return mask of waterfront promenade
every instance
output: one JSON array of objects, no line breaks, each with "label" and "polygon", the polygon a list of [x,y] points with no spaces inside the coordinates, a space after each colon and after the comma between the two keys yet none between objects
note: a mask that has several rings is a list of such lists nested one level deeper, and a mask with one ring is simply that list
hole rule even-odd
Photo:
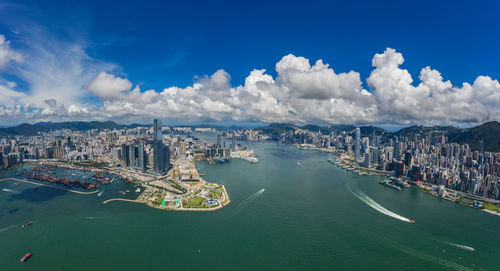
[{"label": "waterfront promenade", "polygon": [[99,190],[91,191],[89,192],[79,191],[57,187],[49,185],[38,183],[20,179],[14,178],[7,178],[3,179],[0,179],[0,182],[7,181],[11,181],[27,183],[35,185],[40,186],[46,187],[59,190],[65,191],[78,194],[85,194],[83,195],[92,194],[99,192]]},{"label": "waterfront promenade", "polygon": [[228,205],[231,201],[227,192],[226,188],[222,184],[223,192],[223,198],[218,206],[211,208],[187,208],[180,206],[182,207],[176,208],[170,208],[155,206],[149,203],[145,200],[137,200],[121,198],[114,198],[103,201],[103,204],[107,204],[114,201],[118,201],[129,202],[145,204],[149,206],[150,207],[157,209],[171,211],[215,211],[223,208]]}]

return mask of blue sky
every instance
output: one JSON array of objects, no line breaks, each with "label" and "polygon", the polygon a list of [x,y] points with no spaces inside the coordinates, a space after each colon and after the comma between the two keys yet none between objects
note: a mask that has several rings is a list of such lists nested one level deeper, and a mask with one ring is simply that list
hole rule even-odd
[{"label": "blue sky", "polygon": [[[397,67],[410,72],[414,88],[420,83],[419,76],[422,69],[428,66],[439,71],[444,81],[449,80],[453,87],[462,88],[462,82],[473,83],[480,76],[488,76],[493,80],[500,78],[500,19],[500,2],[494,1],[314,1],[214,1],[18,1],[14,2],[0,1],[0,33],[9,43],[9,49],[22,55],[22,61],[9,61],[9,65],[0,70],[0,82],[12,90],[34,98],[18,97],[4,101],[4,124],[63,117],[70,118],[116,119],[126,122],[150,118],[147,114],[137,114],[145,107],[139,107],[125,114],[104,113],[91,116],[83,112],[100,110],[112,104],[124,106],[125,100],[131,104],[131,98],[113,99],[108,95],[104,98],[86,87],[102,72],[130,82],[132,87],[117,91],[123,96],[139,85],[141,94],[152,88],[158,93],[169,87],[187,88],[202,81],[204,91],[212,80],[211,76],[219,70],[224,71],[228,80],[227,95],[239,86],[243,86],[252,69],[264,69],[277,83],[279,75],[275,67],[287,55],[307,58],[313,66],[319,58],[337,73],[359,72],[361,88],[372,94],[386,86],[366,83],[373,70],[372,61],[375,54],[381,54],[391,47],[404,57],[404,63]],[[452,116],[454,112],[439,112],[423,117],[410,112],[389,112],[380,104],[370,112],[354,117],[350,113],[335,119],[336,109],[316,115],[293,106],[301,102],[293,101],[288,108],[276,108],[274,118],[258,117],[266,111],[261,109],[249,115],[251,105],[231,104],[231,109],[221,108],[218,113],[185,115],[167,110],[164,118],[179,122],[227,121],[232,122],[261,122],[280,121],[330,123],[334,122],[391,124],[426,123],[474,123],[498,119],[494,105],[478,100],[478,106],[487,108],[483,112],[458,118]],[[333,93],[330,99],[343,99],[342,103],[358,103],[356,95]],[[6,114],[8,108],[32,103],[30,109],[21,109],[19,114]],[[482,96],[491,100],[499,95],[495,86]],[[58,100],[57,107],[32,101],[53,99]],[[285,92],[272,96],[284,104],[289,100]],[[72,115],[66,112],[72,104],[81,109]],[[229,102],[214,97],[207,94],[211,100],[225,105]],[[415,105],[415,111],[421,111],[430,105]],[[360,102],[362,107],[376,102]],[[383,99],[374,94],[378,104]],[[169,101],[162,101],[161,106],[166,106]],[[279,111],[296,113],[284,115]],[[74,94],[63,97],[68,91]],[[309,90],[298,88],[301,93]],[[39,114],[48,106],[45,114]],[[286,85],[287,90],[295,87]],[[307,117],[298,118],[293,114]]]}]

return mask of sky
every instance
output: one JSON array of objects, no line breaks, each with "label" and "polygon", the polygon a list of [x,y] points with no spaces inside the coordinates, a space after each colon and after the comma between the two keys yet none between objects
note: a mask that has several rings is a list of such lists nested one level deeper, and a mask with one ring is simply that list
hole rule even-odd
[{"label": "sky", "polygon": [[273,122],[394,126],[439,124],[467,126],[500,119],[500,19],[500,1],[165,1],[0,1],[0,127],[26,122],[80,120],[112,120],[122,123],[150,123],[152,118],[160,118],[167,124],[223,123],[228,124],[264,124]]}]

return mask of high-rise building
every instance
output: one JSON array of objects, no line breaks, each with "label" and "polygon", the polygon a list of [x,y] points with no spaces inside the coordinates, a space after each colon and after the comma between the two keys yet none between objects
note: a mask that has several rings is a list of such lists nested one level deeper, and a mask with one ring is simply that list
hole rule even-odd
[{"label": "high-rise building", "polygon": [[363,166],[367,168],[369,168],[371,164],[371,156],[369,151],[365,153],[364,158]]},{"label": "high-rise building", "polygon": [[133,143],[129,145],[129,166],[132,167],[137,167],[138,163],[138,148],[136,144]]},{"label": "high-rise building", "polygon": [[186,155],[186,142],[182,141],[180,143],[180,148],[179,146],[180,150],[180,154],[182,155]]},{"label": "high-rise building", "polygon": [[153,140],[156,141],[158,140],[162,140],[162,121],[157,119],[154,119],[153,128],[154,133],[153,134]]},{"label": "high-rise building", "polygon": [[359,161],[360,151],[360,129],[358,126],[355,131],[355,160],[356,162]]},{"label": "high-rise building", "polygon": [[222,147],[222,136],[221,135],[217,135],[217,146],[218,148]]},{"label": "high-rise building", "polygon": [[484,142],[482,139],[479,143],[479,153],[484,153]]},{"label": "high-rise building", "polygon": [[234,132],[232,135],[232,150],[235,151],[236,151],[236,136]]},{"label": "high-rise building", "polygon": [[130,154],[129,156],[130,149],[128,145],[124,144],[123,144],[121,148],[122,148],[121,154],[122,162],[122,167],[129,167],[130,165],[130,159],[129,161]]},{"label": "high-rise building", "polygon": [[400,147],[398,139],[396,138],[395,142],[394,140],[393,151],[393,158],[399,161],[401,160]]},{"label": "high-rise building", "polygon": [[137,150],[138,150],[138,163],[137,168],[143,171],[147,170],[146,169],[146,153],[144,148],[144,144],[143,142],[139,142]]},{"label": "high-rise building", "polygon": [[155,172],[161,174],[166,171],[169,167],[169,150],[167,146],[164,146],[162,139],[162,125],[161,120],[155,119],[153,127],[154,131],[153,140],[154,164],[153,162]]}]

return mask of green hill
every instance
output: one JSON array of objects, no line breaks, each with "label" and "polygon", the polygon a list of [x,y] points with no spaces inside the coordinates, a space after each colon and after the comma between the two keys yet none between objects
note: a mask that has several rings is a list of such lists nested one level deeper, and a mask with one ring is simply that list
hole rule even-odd
[{"label": "green hill", "polygon": [[448,135],[448,140],[451,142],[456,142],[462,144],[466,143],[474,150],[478,150],[480,140],[484,141],[484,150],[492,152],[500,152],[500,123],[496,121],[492,121],[471,128],[463,129],[459,132],[452,133]]},{"label": "green hill", "polygon": [[30,136],[36,135],[40,132],[48,132],[52,130],[67,129],[83,131],[87,130],[96,129],[119,129],[125,127],[112,121],[98,122],[100,121],[92,121],[90,122],[62,122],[58,123],[48,122],[43,122],[32,124],[24,123],[14,127],[0,128],[0,136],[13,136],[17,135]]}]

